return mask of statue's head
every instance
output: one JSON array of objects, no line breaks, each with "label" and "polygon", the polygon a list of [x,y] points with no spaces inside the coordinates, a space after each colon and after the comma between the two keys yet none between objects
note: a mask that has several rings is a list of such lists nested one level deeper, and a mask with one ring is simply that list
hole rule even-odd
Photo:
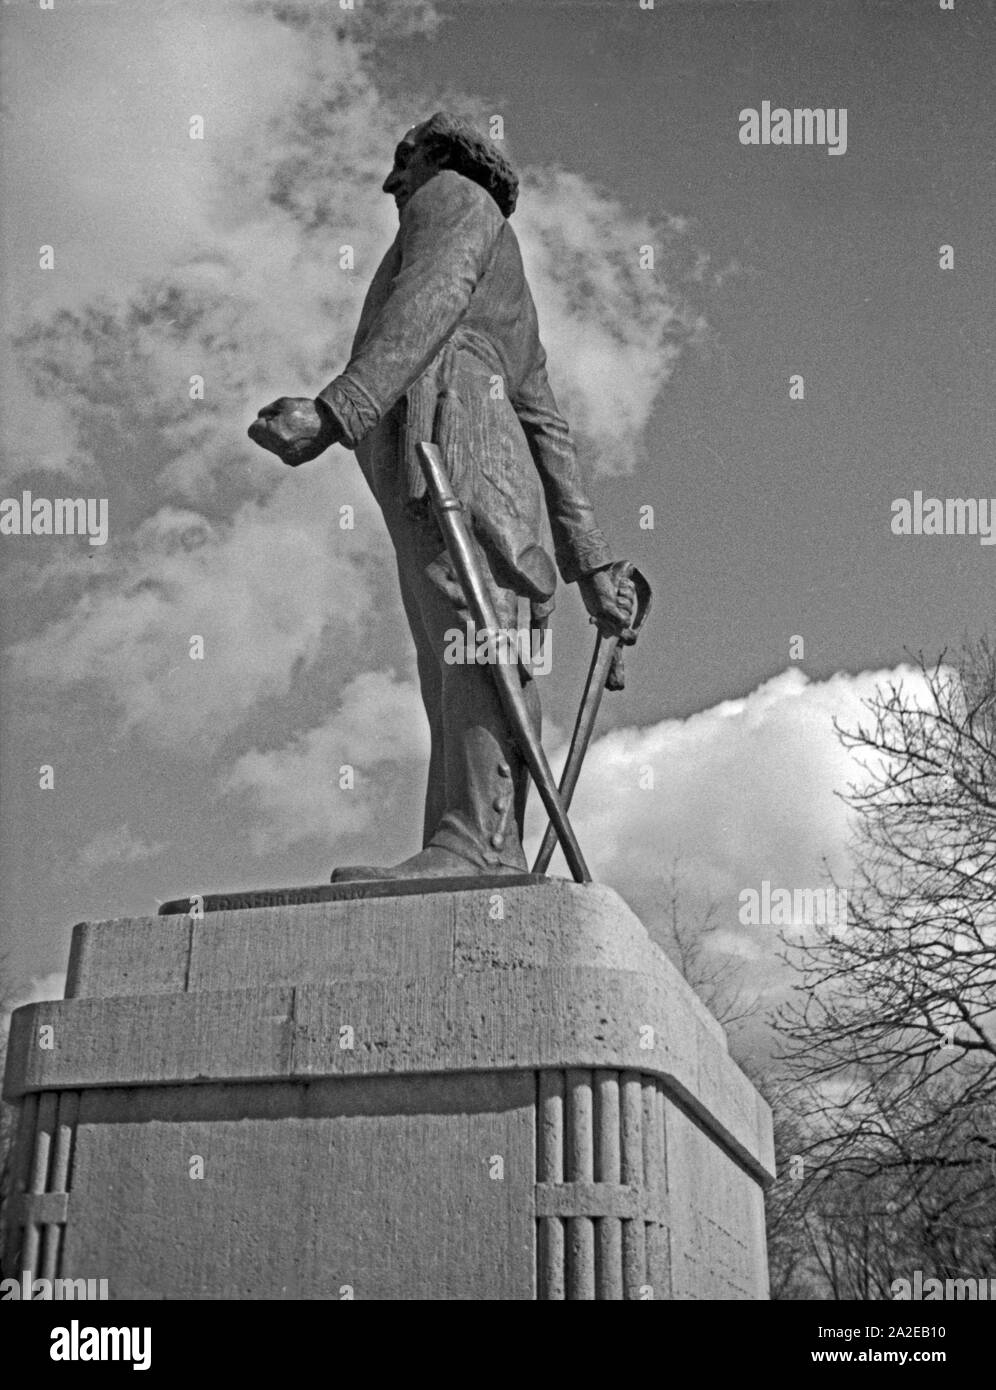
[{"label": "statue's head", "polygon": [[492,142],[478,133],[470,123],[448,113],[440,112],[408,131],[396,148],[394,165],[383,186],[384,191],[394,195],[400,211],[413,193],[437,173],[447,169],[453,170],[476,182],[490,194],[505,217],[510,216],[517,203],[518,179],[511,167]]}]

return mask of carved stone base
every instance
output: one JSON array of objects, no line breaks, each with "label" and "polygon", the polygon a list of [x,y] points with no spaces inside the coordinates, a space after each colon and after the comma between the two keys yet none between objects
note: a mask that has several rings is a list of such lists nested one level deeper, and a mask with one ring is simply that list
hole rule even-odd
[{"label": "carved stone base", "polygon": [[83,924],[75,928],[66,1001],[27,1006],[14,1015],[5,1092],[22,1105],[4,1275],[107,1279],[111,1298],[226,1299],[766,1299],[762,1185],[772,1173],[770,1117],[762,1100],[728,1057],[722,1032],[614,892],[553,880],[496,886],[388,897],[336,898],[307,905]]}]

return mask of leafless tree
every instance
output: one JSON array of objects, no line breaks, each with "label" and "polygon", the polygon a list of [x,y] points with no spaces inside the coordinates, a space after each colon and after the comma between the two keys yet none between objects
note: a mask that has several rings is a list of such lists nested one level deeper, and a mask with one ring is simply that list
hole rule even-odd
[{"label": "leafless tree", "polygon": [[[854,731],[839,730],[844,745],[861,752],[869,780],[846,795],[857,816],[856,856],[860,878],[850,894],[850,922],[844,927],[817,928],[801,949],[802,1001],[783,1010],[779,1022],[793,1074],[814,1086],[824,1120],[830,1094],[850,1146],[863,1134],[873,1148],[889,1148],[894,1138],[879,1109],[884,1094],[899,1109],[916,1096],[934,1094],[942,1080],[946,1107],[966,1113],[996,1098],[996,656],[987,639],[966,644],[956,667],[919,664],[929,696],[917,703],[899,682],[866,702],[872,719]],[[927,1104],[916,1110],[920,1126],[937,1126],[939,1116]]]},{"label": "leafless tree", "polygon": [[708,900],[696,916],[689,914],[685,905],[679,858],[674,858],[663,884],[657,904],[659,927],[655,935],[662,948],[690,986],[710,1011],[727,1030],[735,1033],[738,1027],[759,1013],[761,1006],[756,994],[744,985],[738,960],[710,949],[711,939],[718,930],[717,903]]},{"label": "leafless tree", "polygon": [[837,730],[846,747],[859,752],[867,779],[845,795],[856,817],[857,886],[851,886],[848,924],[814,928],[802,945],[788,948],[800,970],[799,1001],[783,1009],[776,1025],[783,1038],[801,1181],[782,1188],[772,1206],[792,1256],[784,1264],[786,1290],[815,1276],[835,1298],[887,1298],[890,1282],[919,1268],[937,1277],[983,1276],[993,1263],[996,1222],[996,653],[987,638],[965,641],[954,663],[918,661],[927,697],[918,698],[900,681],[866,702],[870,717],[855,730]]},{"label": "leafless tree", "polygon": [[[987,1277],[996,1256],[996,1158],[991,1147],[993,1109],[960,1113],[946,1105],[943,1079],[929,1096],[925,1091],[905,1104],[918,1112],[911,1115],[879,1096],[882,1128],[891,1130],[889,1150],[875,1150],[865,1140],[845,1149],[836,1131],[828,1138],[811,1116],[794,1112],[789,1094],[775,1109],[780,1176],[769,1194],[769,1244],[773,1298],[887,1299],[894,1279],[911,1279],[915,1269],[937,1278]],[[791,1129],[779,1145],[779,1130]]]}]

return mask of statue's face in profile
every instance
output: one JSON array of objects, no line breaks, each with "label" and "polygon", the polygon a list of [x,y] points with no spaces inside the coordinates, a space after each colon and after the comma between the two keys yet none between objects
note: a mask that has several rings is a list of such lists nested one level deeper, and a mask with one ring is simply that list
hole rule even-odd
[{"label": "statue's face in profile", "polygon": [[437,161],[428,151],[420,136],[421,127],[413,127],[396,147],[393,168],[382,186],[383,191],[394,196],[399,213],[413,194],[438,172],[440,167]]}]

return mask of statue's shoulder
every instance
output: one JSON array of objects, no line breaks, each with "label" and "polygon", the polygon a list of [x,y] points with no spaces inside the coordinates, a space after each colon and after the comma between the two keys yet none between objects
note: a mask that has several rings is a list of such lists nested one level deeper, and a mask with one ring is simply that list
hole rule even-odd
[{"label": "statue's shoulder", "polygon": [[415,192],[409,203],[409,210],[423,215],[436,213],[445,216],[465,216],[471,211],[477,213],[483,221],[497,228],[504,222],[503,215],[492,197],[482,186],[464,175],[452,170],[442,170]]}]

